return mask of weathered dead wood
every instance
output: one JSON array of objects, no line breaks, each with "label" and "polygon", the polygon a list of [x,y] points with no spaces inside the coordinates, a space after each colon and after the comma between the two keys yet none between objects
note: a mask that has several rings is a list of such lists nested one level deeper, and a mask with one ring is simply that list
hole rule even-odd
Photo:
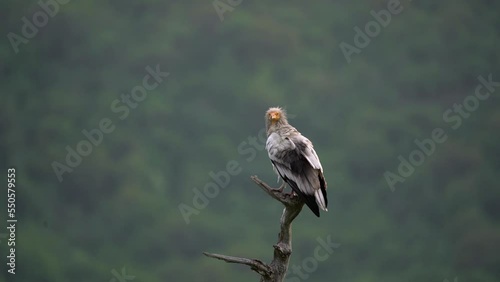
[{"label": "weathered dead wood", "polygon": [[292,250],[292,236],[291,226],[292,222],[298,215],[301,211],[304,204],[297,196],[293,196],[292,193],[283,193],[285,184],[276,189],[271,187],[256,176],[252,176],[251,179],[265,192],[274,199],[280,202],[285,206],[280,221],[280,231],[278,237],[278,241],[274,246],[274,256],[271,264],[266,264],[259,260],[255,259],[242,258],[204,252],[204,255],[231,263],[236,263],[250,266],[252,270],[256,271],[261,277],[262,282],[283,282],[287,271]]}]

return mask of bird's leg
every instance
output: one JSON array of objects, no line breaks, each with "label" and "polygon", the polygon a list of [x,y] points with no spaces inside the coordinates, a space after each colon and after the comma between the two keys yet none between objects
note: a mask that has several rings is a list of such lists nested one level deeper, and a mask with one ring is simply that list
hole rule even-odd
[{"label": "bird's leg", "polygon": [[283,183],[277,190],[278,192],[282,193],[285,187],[286,187],[286,183],[284,180]]}]

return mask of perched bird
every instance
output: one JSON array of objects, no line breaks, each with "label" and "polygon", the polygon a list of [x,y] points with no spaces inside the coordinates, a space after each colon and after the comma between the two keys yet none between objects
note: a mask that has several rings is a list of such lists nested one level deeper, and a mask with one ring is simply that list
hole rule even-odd
[{"label": "perched bird", "polygon": [[285,111],[278,107],[272,107],[266,113],[266,122],[267,136],[266,149],[273,166],[277,173],[307,205],[315,215],[319,217],[319,208],[326,211],[328,202],[326,190],[327,184],[323,175],[323,171],[322,166],[310,140],[305,137],[288,123]]}]

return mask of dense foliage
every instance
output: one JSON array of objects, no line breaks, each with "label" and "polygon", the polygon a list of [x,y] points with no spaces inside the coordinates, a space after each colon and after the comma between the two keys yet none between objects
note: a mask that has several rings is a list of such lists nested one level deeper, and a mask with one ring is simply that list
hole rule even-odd
[{"label": "dense foliage", "polygon": [[[248,177],[255,174],[272,185],[276,180],[259,134],[264,126],[264,111],[271,106],[285,106],[291,123],[312,140],[323,164],[329,187],[329,211],[318,219],[306,208],[294,223],[294,251],[290,265],[302,268],[302,276],[290,269],[289,281],[329,281],[440,282],[444,280],[495,282],[500,278],[500,191],[497,179],[500,168],[500,86],[483,80],[500,81],[500,1],[402,1],[397,13],[383,13],[396,1],[159,1],[59,1],[57,6],[43,7],[36,1],[1,1],[0,86],[2,97],[0,105],[0,167],[5,188],[8,167],[16,167],[16,276],[7,273],[7,241],[1,238],[1,281],[117,281],[123,267],[136,281],[255,281],[259,277],[246,268],[204,258],[203,250],[270,261],[282,207],[259,190]],[[329,238],[340,245],[322,261],[313,260],[315,248]],[[7,215],[7,194],[2,191],[0,206],[1,235]],[[53,12],[44,24],[44,7]],[[35,20],[39,23],[36,33],[28,27]],[[349,44],[350,56],[345,56],[344,44]],[[483,99],[475,97],[478,84]],[[130,101],[130,92],[140,98]]]}]

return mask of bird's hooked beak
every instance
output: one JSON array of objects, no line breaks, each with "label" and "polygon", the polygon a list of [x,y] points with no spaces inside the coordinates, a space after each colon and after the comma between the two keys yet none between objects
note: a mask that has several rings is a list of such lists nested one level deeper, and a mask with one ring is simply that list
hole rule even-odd
[{"label": "bird's hooked beak", "polygon": [[277,112],[273,112],[269,115],[271,116],[271,120],[274,121],[278,121],[279,119],[279,113]]}]

